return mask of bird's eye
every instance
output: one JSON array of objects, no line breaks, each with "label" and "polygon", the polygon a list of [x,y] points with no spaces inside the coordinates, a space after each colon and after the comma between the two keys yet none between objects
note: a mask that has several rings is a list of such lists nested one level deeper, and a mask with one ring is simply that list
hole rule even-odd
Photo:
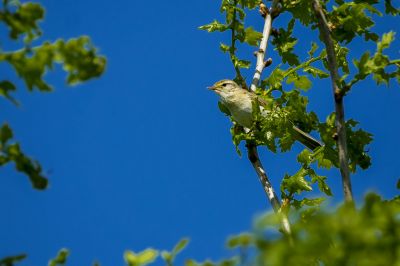
[{"label": "bird's eye", "polygon": [[225,87],[228,85],[225,83],[223,83],[222,86]]}]

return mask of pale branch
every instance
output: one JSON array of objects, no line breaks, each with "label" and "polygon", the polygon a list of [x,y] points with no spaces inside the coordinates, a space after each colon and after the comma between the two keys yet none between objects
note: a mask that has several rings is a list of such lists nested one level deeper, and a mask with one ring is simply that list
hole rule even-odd
[{"label": "pale branch", "polygon": [[265,171],[259,157],[256,145],[248,142],[246,146],[248,151],[248,158],[250,161],[257,174],[270,203],[273,208],[274,212],[282,215],[281,220],[283,230],[287,235],[291,235],[291,230],[289,221],[287,217],[281,210],[281,205],[279,200]]},{"label": "pale branch", "polygon": [[275,13],[279,2],[279,0],[274,0],[272,3],[271,8],[270,10],[266,9],[264,4],[261,1],[260,8],[261,12],[265,12],[265,18],[263,31],[262,38],[260,44],[259,50],[256,52],[257,56],[256,68],[251,85],[250,89],[251,91],[255,91],[259,83],[263,69],[265,68],[265,64],[264,60],[266,52],[269,37],[271,33],[272,27],[273,14]]},{"label": "pale branch", "polygon": [[343,186],[345,200],[349,202],[353,202],[350,174],[348,162],[347,142],[345,122],[343,96],[342,89],[338,85],[340,80],[338,70],[334,45],[326,19],[324,12],[318,0],[313,0],[313,6],[318,22],[319,31],[326,48],[327,54],[328,68],[330,73],[335,104],[336,119],[337,143],[339,154],[339,163]]},{"label": "pale branch", "polygon": [[[248,151],[248,158],[250,161],[257,174],[265,192],[275,213],[281,215],[281,220],[283,232],[288,235],[291,235],[291,230],[289,221],[285,213],[282,212],[281,205],[279,200],[267,175],[260,160],[257,149],[257,146],[253,143],[247,142],[246,146]],[[272,4],[271,10],[266,9],[266,6],[261,2],[260,6],[260,10],[263,15],[265,15],[265,21],[262,39],[260,43],[260,47],[257,52],[257,61],[255,73],[252,82],[250,89],[251,91],[255,91],[258,85],[263,69],[273,62],[269,59],[265,62],[264,61],[268,40],[272,27],[273,14],[275,13],[274,9],[276,9],[279,0],[274,0]]]}]

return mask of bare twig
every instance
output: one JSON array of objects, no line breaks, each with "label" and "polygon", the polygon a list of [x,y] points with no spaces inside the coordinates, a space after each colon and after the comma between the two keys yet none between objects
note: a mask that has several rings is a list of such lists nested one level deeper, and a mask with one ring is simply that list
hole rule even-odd
[{"label": "bare twig", "polygon": [[339,162],[342,179],[345,200],[349,202],[353,202],[353,199],[348,161],[347,143],[345,123],[343,98],[344,94],[338,85],[339,81],[339,77],[336,57],[334,45],[326,19],[322,8],[318,0],[313,0],[313,7],[318,21],[318,25],[321,37],[326,46],[328,66],[330,73],[334,98],[335,102],[336,120],[337,139],[337,143],[339,154]]}]

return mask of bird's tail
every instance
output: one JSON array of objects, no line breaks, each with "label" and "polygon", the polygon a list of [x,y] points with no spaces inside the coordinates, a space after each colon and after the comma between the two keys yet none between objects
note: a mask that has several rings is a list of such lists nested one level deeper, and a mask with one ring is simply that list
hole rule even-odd
[{"label": "bird's tail", "polygon": [[305,132],[301,130],[297,127],[293,125],[292,130],[293,128],[293,135],[296,140],[300,142],[308,148],[312,150],[314,150],[319,147],[322,147],[323,145],[322,143],[312,137],[312,136]]}]

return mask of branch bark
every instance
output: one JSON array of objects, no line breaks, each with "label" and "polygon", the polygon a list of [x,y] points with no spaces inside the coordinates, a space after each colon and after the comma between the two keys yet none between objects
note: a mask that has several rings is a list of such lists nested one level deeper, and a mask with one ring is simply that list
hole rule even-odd
[{"label": "branch bark", "polygon": [[336,121],[337,139],[337,143],[339,154],[339,163],[345,200],[348,202],[353,202],[353,199],[351,183],[348,161],[347,142],[344,111],[344,103],[343,98],[344,94],[342,91],[343,89],[338,87],[339,77],[336,56],[334,45],[326,19],[322,8],[320,4],[319,0],[313,0],[313,6],[318,22],[319,31],[326,48],[327,52],[328,70],[329,68],[332,83],[332,87],[335,103]]},{"label": "branch bark", "polygon": [[[248,158],[250,161],[257,174],[265,192],[269,201],[273,208],[274,212],[281,215],[282,230],[288,235],[291,235],[291,230],[289,221],[285,213],[281,212],[281,205],[279,200],[267,175],[261,162],[258,154],[257,147],[254,143],[247,142]],[[268,11],[263,3],[260,4],[260,8],[261,12],[265,11],[265,19],[262,39],[260,43],[260,47],[257,53],[257,60],[255,73],[250,88],[251,91],[255,91],[259,83],[261,76],[262,72],[266,66],[264,61],[269,37],[271,33],[272,26],[273,14],[280,0],[274,0],[271,9]]]},{"label": "branch bark", "polygon": [[289,221],[286,215],[281,212],[281,205],[279,200],[265,171],[259,157],[256,145],[248,142],[246,146],[248,151],[248,158],[252,164],[257,174],[265,192],[275,213],[281,214],[281,221],[283,230],[287,235],[291,235],[291,230]]},{"label": "branch bark", "polygon": [[[263,69],[265,68],[265,63],[264,61],[269,37],[271,33],[272,26],[273,14],[275,11],[279,2],[279,0],[274,0],[272,3],[271,9],[265,14],[265,19],[263,31],[263,35],[260,43],[260,47],[258,51],[257,52],[257,58],[255,74],[254,74],[252,82],[250,89],[252,91],[256,91],[256,89],[259,83]],[[263,10],[265,6],[262,2],[260,5],[260,9]]]}]

